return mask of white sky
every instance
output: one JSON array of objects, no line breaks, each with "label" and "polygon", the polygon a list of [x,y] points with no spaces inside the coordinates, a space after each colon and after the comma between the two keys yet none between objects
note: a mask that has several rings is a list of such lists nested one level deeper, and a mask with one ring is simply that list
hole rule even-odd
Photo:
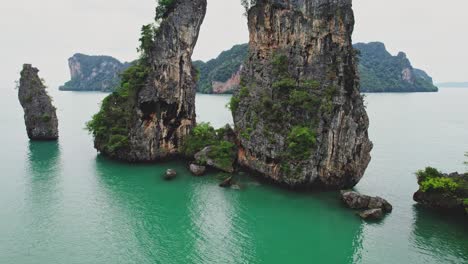
[{"label": "white sky", "polygon": [[[0,8],[0,83],[3,85],[11,83],[18,78],[21,65],[26,62],[31,63],[41,70],[41,76],[45,78],[50,86],[57,86],[69,79],[67,58],[77,52],[93,55],[110,55],[122,60],[132,60],[137,57],[136,49],[141,25],[152,22],[156,0],[18,0],[3,2]],[[464,66],[468,59],[468,37],[467,0],[447,0],[443,2],[436,0],[354,0],[354,7],[356,18],[356,26],[353,38],[354,42],[382,41],[394,55],[400,50],[407,53],[414,66],[426,70],[437,82],[448,81],[468,81],[468,67]],[[238,0],[208,0],[208,10],[194,55],[194,59],[210,59],[235,44],[248,42],[246,18],[242,16],[243,10]]]}]

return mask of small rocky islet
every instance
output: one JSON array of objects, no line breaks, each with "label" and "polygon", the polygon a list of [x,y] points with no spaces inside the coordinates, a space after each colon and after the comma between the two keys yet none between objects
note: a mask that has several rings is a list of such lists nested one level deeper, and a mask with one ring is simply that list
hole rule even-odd
[{"label": "small rocky islet", "polygon": [[52,104],[52,98],[47,94],[46,87],[42,79],[38,75],[39,70],[30,64],[24,64],[20,75],[21,75],[18,88],[18,97],[21,105],[24,111],[24,118],[28,137],[32,140],[54,140],[58,139],[58,121],[56,113],[56,109]]},{"label": "small rocky islet", "polygon": [[419,190],[415,192],[413,198],[417,203],[423,207],[429,208],[441,212],[445,212],[468,216],[468,173],[461,174],[457,172],[451,173],[449,174],[443,173],[436,169],[431,167],[428,167],[423,170],[418,171],[416,174],[419,186]]}]

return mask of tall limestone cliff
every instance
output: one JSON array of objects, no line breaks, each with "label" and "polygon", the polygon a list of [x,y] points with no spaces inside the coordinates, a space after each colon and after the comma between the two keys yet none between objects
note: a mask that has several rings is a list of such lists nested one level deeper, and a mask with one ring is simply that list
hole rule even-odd
[{"label": "tall limestone cliff", "polygon": [[54,140],[58,138],[58,120],[56,114],[56,108],[52,105],[52,101],[46,91],[46,88],[42,81],[38,75],[39,70],[33,67],[29,64],[24,64],[21,72],[21,76],[18,89],[18,95],[20,103],[24,110],[24,116],[27,133],[29,138],[33,140]]},{"label": "tall limestone cliff", "polygon": [[179,147],[195,125],[195,110],[196,72],[192,65],[191,57],[198,38],[200,27],[204,19],[207,4],[206,0],[175,0],[171,1],[159,1],[160,5],[157,10],[157,19],[161,20],[158,28],[144,26],[142,30],[141,47],[143,55],[139,61],[122,74],[121,88],[104,100],[101,110],[88,125],[95,137],[95,147],[102,153],[116,159],[133,162],[151,162],[178,154]]},{"label": "tall limestone cliff", "polygon": [[248,24],[250,33],[249,54],[242,74],[240,88],[236,91],[230,104],[240,142],[238,158],[240,164],[275,181],[292,186],[320,186],[328,188],[341,188],[354,186],[361,179],[370,160],[371,143],[367,132],[369,123],[359,88],[355,55],[351,40],[354,22],[351,0],[259,0],[248,12]]}]

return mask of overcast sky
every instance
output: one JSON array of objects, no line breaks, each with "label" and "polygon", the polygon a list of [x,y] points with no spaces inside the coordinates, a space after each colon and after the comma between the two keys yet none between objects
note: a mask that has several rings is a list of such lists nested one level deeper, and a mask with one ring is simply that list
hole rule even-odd
[{"label": "overcast sky", "polygon": [[[2,85],[10,84],[16,79],[23,63],[28,62],[39,68],[50,86],[58,86],[69,78],[67,58],[77,52],[93,55],[110,55],[122,60],[132,60],[137,57],[136,49],[141,25],[151,22],[154,16],[155,0],[18,0],[10,1],[4,0],[0,8],[0,72],[0,81]],[[353,42],[383,41],[392,54],[402,51],[406,52],[415,67],[425,69],[437,82],[448,81],[468,81],[468,69],[465,65],[468,60],[468,21],[466,14],[468,7],[468,0],[374,0],[354,0],[354,7],[356,18],[356,25]],[[194,59],[209,59],[235,44],[248,42],[246,18],[242,16],[243,11],[238,0],[208,0],[208,10],[194,55]]]}]

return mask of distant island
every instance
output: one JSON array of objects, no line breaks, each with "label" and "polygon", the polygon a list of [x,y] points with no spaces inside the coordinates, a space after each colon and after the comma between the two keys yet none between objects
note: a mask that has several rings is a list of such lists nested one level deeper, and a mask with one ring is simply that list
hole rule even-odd
[{"label": "distant island", "polygon": [[[386,92],[437,92],[438,88],[434,85],[431,77],[422,70],[413,68],[405,53],[401,52],[396,56],[392,56],[386,49],[384,44],[380,42],[354,44],[359,60],[358,68],[360,73],[361,85],[361,91],[373,93]],[[119,74],[128,67],[130,63],[122,63],[113,57],[105,56],[89,56],[81,54],[77,54],[68,60],[72,79],[59,89],[62,90],[89,91],[98,91],[109,92],[114,90],[119,81]],[[230,50],[224,51],[216,58],[205,62],[199,60],[192,62],[198,72],[197,92],[208,94],[229,94],[239,86],[242,67],[244,61],[248,53],[248,44],[234,45]]]},{"label": "distant island", "polygon": [[129,67],[132,63],[122,63],[118,60],[109,56],[91,56],[78,53],[71,57],[68,61],[70,71],[71,79],[58,89],[62,91],[93,91],[112,92],[120,82],[119,74]]},{"label": "distant island", "polygon": [[432,78],[422,70],[413,68],[409,60],[404,52],[399,52],[397,56],[392,56],[386,49],[385,45],[380,42],[373,42],[369,43],[358,43],[353,46],[358,50],[360,61],[358,66],[361,80],[361,92],[435,92],[439,90],[433,83]]},{"label": "distant island", "polygon": [[440,87],[451,88],[468,88],[468,82],[444,82],[446,83],[442,83],[436,84]]},{"label": "distant island", "polygon": [[230,93],[240,84],[240,75],[241,67],[248,53],[248,44],[234,45],[230,50],[224,51],[216,58],[205,62],[199,60],[192,63],[197,69],[199,73],[199,78],[197,86],[197,91],[201,93],[205,93],[209,94],[214,93],[219,94],[226,93]]}]

